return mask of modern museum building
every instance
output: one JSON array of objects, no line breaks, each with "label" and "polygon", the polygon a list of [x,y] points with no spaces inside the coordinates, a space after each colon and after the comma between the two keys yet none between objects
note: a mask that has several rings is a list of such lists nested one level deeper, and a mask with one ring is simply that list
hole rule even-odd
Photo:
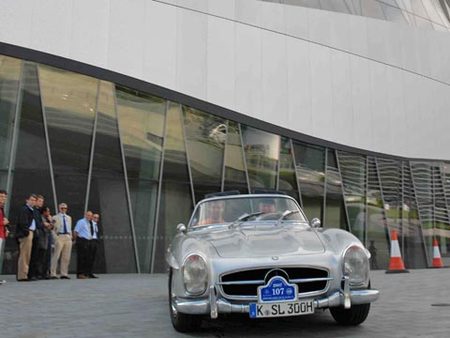
[{"label": "modern museum building", "polygon": [[[250,194],[259,189],[277,190],[296,198],[309,219],[320,217],[323,226],[343,228],[355,234],[372,253],[374,270],[388,268],[391,230],[397,230],[401,252],[407,269],[430,267],[433,255],[433,239],[437,239],[444,263],[450,264],[450,0],[281,0],[277,1],[247,0],[0,0],[0,188],[9,191],[5,212],[13,225],[28,193],[42,194],[54,213],[59,203],[66,202],[73,220],[81,219],[86,209],[99,213],[101,237],[96,273],[165,272],[165,253],[179,223],[187,223],[195,204],[209,193],[234,190]],[[13,236],[7,239],[0,266],[4,274],[16,273],[18,246]]]}]

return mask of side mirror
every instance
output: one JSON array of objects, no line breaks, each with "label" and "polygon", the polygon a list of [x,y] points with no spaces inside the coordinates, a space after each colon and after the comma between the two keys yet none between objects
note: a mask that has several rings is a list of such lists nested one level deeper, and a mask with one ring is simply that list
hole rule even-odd
[{"label": "side mirror", "polygon": [[182,223],[181,223],[177,225],[177,229],[176,227],[178,233],[182,233],[185,234],[187,229],[185,225]]},{"label": "side mirror", "polygon": [[314,228],[319,228],[321,225],[321,221],[317,218],[313,218],[310,222],[311,227]]}]

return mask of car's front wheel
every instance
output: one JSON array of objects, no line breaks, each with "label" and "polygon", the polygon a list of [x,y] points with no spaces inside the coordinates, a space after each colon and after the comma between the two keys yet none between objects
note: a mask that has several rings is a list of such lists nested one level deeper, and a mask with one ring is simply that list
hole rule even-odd
[{"label": "car's front wheel", "polygon": [[330,312],[333,317],[339,324],[347,326],[355,326],[360,324],[365,321],[369,313],[370,307],[370,303],[366,304],[353,305],[350,309],[346,309],[342,307],[334,307],[330,308]]},{"label": "car's front wheel", "polygon": [[169,308],[171,320],[173,326],[177,331],[182,332],[191,332],[195,331],[199,329],[201,325],[201,316],[197,315],[191,315],[178,312],[174,304],[175,294],[172,290],[173,290],[173,272],[170,268],[168,285],[169,291]]}]

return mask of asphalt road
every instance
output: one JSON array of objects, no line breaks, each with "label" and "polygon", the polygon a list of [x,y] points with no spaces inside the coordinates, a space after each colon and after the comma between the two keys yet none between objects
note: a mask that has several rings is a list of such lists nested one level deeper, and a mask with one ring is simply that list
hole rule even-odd
[{"label": "asphalt road", "polygon": [[187,335],[177,333],[172,328],[168,314],[167,289],[167,277],[163,275],[101,275],[97,280],[57,280],[22,283],[15,282],[13,275],[0,277],[7,280],[6,284],[0,286],[0,337],[147,337],[330,337],[450,337],[450,269],[427,270],[413,270],[408,274],[386,274],[382,271],[372,272],[372,286],[381,290],[381,297],[372,307],[368,318],[361,326],[348,328],[337,326],[328,311],[320,311],[313,315],[293,318],[258,320],[251,320],[244,316],[235,316],[212,321],[205,321],[201,332]]}]

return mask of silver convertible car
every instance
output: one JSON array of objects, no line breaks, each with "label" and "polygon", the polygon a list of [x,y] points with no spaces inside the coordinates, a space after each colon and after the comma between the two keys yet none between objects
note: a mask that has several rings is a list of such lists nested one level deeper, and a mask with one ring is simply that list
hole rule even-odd
[{"label": "silver convertible car", "polygon": [[166,258],[169,266],[169,300],[171,320],[175,329],[181,332],[193,331],[200,328],[202,318],[208,317],[214,319],[226,313],[241,313],[252,319],[306,315],[328,307],[334,319],[342,325],[358,325],[367,318],[371,303],[378,298],[379,291],[370,288],[369,271],[369,252],[355,236],[343,230],[331,228],[323,230],[318,219],[313,219],[310,224],[294,198],[277,194],[255,194],[214,197],[203,200],[197,204],[187,227],[183,224],[177,225],[177,233],[168,250]]}]

